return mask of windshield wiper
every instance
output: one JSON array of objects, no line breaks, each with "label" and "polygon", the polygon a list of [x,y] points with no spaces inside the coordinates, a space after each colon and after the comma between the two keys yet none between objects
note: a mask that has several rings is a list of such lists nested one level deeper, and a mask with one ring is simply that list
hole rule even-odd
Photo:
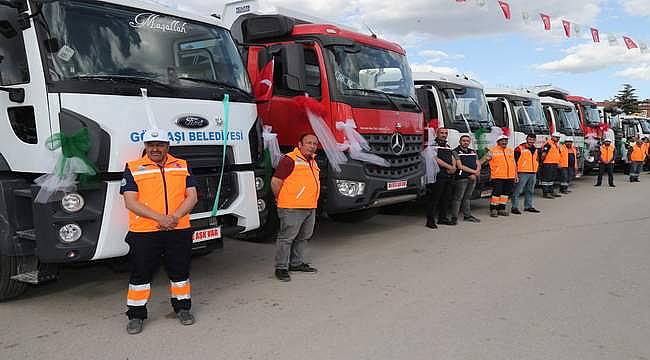
[{"label": "windshield wiper", "polygon": [[161,82],[153,79],[134,76],[107,75],[106,75],[81,75],[65,78],[68,80],[94,80],[107,81],[122,82],[141,85],[145,85],[156,86],[171,90],[176,89],[170,85]]},{"label": "windshield wiper", "polygon": [[407,95],[392,93],[385,93],[388,94],[386,95],[393,96],[405,99],[410,99],[418,110],[418,111],[423,112],[424,112],[421,106],[420,105],[412,95]]},{"label": "windshield wiper", "polygon": [[383,91],[379,90],[372,89],[352,88],[346,88],[343,90],[350,91],[356,91],[372,93],[381,95],[385,97],[394,108],[398,111],[400,111],[400,109],[398,105],[393,101],[389,94]]},{"label": "windshield wiper", "polygon": [[187,77],[179,77],[176,79],[189,81],[199,83],[207,84],[223,88],[229,90],[238,92],[245,95],[247,97],[252,97],[252,94],[240,88],[225,82],[214,80],[197,78]]}]

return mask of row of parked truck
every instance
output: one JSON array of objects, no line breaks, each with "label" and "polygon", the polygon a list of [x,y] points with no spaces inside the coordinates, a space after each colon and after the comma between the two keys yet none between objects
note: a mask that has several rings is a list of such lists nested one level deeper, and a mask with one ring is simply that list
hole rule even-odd
[{"label": "row of parked truck", "polygon": [[[229,2],[221,14],[204,17],[135,0],[9,0],[0,2],[0,246],[0,300],[23,294],[27,286],[56,278],[58,265],[120,258],[129,251],[124,239],[129,222],[118,191],[125,162],[142,155],[142,131],[153,126],[168,130],[172,154],[187,159],[197,179],[200,201],[191,214],[191,225],[197,231],[195,250],[205,253],[222,246],[223,235],[267,240],[278,228],[269,180],[273,170],[265,147],[266,137],[276,139],[281,152],[292,150],[302,133],[314,131],[304,107],[306,97],[320,109],[321,127],[336,144],[351,144],[350,134],[362,137],[364,155],[372,154],[382,162],[367,161],[344,151],[345,161],[334,167],[325,153],[318,157],[323,186],[318,213],[336,220],[360,220],[372,215],[378,208],[415,200],[425,194],[425,164],[421,154],[435,128],[448,127],[452,146],[465,133],[473,137],[476,148],[489,147],[485,134],[496,130],[510,134],[510,147],[524,142],[527,133],[536,133],[540,147],[554,130],[573,137],[579,149],[581,169],[593,169],[597,142],[609,134],[620,138],[631,133],[626,124],[636,123],[638,132],[647,133],[647,120],[622,118],[614,109],[599,110],[593,101],[550,86],[527,89],[487,89],[469,77],[411,72],[405,50],[397,44],[303,16],[270,11],[257,1]],[[77,139],[84,128],[88,133],[86,159],[97,168],[96,180],[62,192],[45,203],[34,201],[41,188],[33,180],[52,171],[56,163],[72,156],[68,148],[52,146],[51,138]],[[476,196],[490,196],[488,171]],[[256,90],[271,85],[272,93]]]}]

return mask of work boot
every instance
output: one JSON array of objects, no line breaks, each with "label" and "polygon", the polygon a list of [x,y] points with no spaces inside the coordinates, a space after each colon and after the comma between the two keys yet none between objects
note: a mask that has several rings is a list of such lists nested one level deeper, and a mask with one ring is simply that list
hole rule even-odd
[{"label": "work boot", "polygon": [[481,222],[480,219],[477,218],[471,215],[470,216],[466,216],[464,217],[464,221],[468,222],[479,223]]},{"label": "work boot", "polygon": [[457,218],[453,217],[452,216],[450,223],[449,221],[449,225],[454,226],[456,226],[458,222]]},{"label": "work boot", "polygon": [[550,194],[555,198],[559,198],[563,196],[557,193],[552,193],[554,194]]},{"label": "work boot", "polygon": [[428,228],[433,229],[437,229],[438,227],[435,222],[436,221],[433,221],[427,220],[426,225],[424,225]]},{"label": "work boot", "polygon": [[501,216],[509,216],[509,213],[505,210],[498,210],[498,215]]},{"label": "work boot", "polygon": [[279,280],[284,282],[288,282],[291,281],[291,278],[287,269],[276,269],[275,272],[275,277]]},{"label": "work boot", "polygon": [[494,217],[495,218],[499,216],[497,215],[499,215],[497,210],[495,209],[490,209],[490,217]]},{"label": "work boot", "polygon": [[616,185],[612,184],[610,184],[609,187],[616,187]]},{"label": "work boot", "polygon": [[538,209],[534,208],[528,208],[524,209],[525,212],[536,213],[540,213],[540,211]]},{"label": "work boot", "polygon": [[143,319],[135,318],[133,319],[129,319],[126,329],[128,334],[133,335],[141,333],[143,329]]},{"label": "work boot", "polygon": [[308,264],[306,263],[302,263],[301,265],[295,266],[290,266],[289,271],[294,272],[299,272],[316,273],[317,271],[317,269],[312,267]]},{"label": "work boot", "polygon": [[598,187],[602,186],[602,184],[601,183],[597,183],[593,186]]},{"label": "work boot", "polygon": [[517,208],[512,208],[511,211],[511,213],[516,215],[520,215],[522,214],[520,210]]},{"label": "work boot", "polygon": [[439,219],[438,221],[438,224],[443,225],[454,225],[450,219],[446,219],[447,218],[443,219]]},{"label": "work boot", "polygon": [[195,320],[194,316],[191,314],[189,310],[185,309],[180,309],[176,314],[177,317],[182,325],[187,326],[194,324]]}]

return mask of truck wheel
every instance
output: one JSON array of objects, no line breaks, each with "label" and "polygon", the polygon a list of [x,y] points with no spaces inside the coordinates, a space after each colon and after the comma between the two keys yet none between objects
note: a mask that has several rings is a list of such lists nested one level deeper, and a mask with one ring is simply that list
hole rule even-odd
[{"label": "truck wheel", "polygon": [[17,256],[0,256],[0,301],[11,299],[23,294],[26,291],[28,284],[12,280],[11,277],[18,274],[19,271],[23,266],[27,257]]},{"label": "truck wheel", "polygon": [[333,220],[338,222],[351,223],[357,223],[365,221],[377,215],[379,209],[368,209],[348,213],[334,214],[327,215]]}]

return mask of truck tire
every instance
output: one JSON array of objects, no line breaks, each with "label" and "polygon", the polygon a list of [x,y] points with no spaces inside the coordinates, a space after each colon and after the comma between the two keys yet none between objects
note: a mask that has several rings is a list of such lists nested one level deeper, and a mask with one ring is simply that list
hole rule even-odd
[{"label": "truck tire", "polygon": [[11,279],[12,276],[17,275],[19,270],[23,265],[27,257],[17,256],[0,256],[0,301],[8,300],[20,296],[26,291],[28,284],[16,281]]},{"label": "truck tire", "polygon": [[379,209],[366,209],[364,210],[356,211],[348,213],[334,214],[327,215],[333,220],[338,222],[349,223],[356,223],[363,222],[370,219],[378,214]]}]

